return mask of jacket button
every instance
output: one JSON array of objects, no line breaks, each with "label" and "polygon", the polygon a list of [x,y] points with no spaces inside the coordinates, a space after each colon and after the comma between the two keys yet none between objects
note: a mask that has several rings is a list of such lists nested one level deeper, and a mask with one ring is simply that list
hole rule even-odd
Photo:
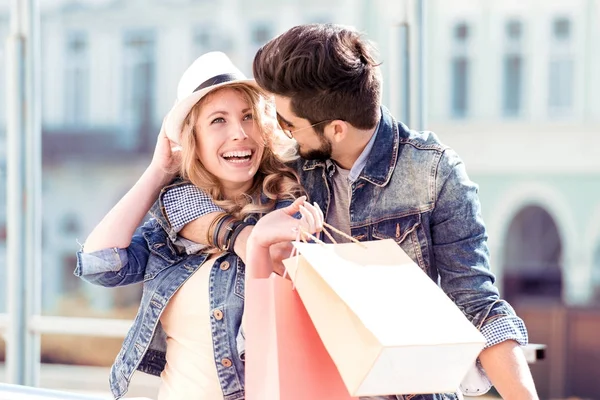
[{"label": "jacket button", "polygon": [[230,267],[230,263],[227,261],[223,261],[220,265],[220,269],[224,271],[228,270]]},{"label": "jacket button", "polygon": [[223,316],[223,312],[220,310],[216,310],[214,311],[213,312],[213,316],[214,316],[216,320],[222,320]]},{"label": "jacket button", "polygon": [[226,358],[223,358],[221,362],[224,367],[231,367],[232,365],[232,361],[230,359]]}]

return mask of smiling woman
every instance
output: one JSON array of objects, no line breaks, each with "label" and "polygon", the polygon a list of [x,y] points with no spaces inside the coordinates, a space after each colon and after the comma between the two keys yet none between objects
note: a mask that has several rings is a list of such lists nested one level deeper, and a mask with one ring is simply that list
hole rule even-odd
[{"label": "smiling woman", "polygon": [[[307,211],[300,207],[303,191],[296,174],[273,149],[274,145],[283,146],[280,137],[285,137],[278,127],[273,100],[240,72],[223,53],[213,52],[201,56],[186,71],[179,82],[177,102],[165,120],[151,164],[138,182],[95,228],[78,254],[78,264],[75,274],[95,284],[111,287],[143,282],[143,295],[137,317],[112,368],[110,383],[115,399],[124,396],[135,369],[162,377],[158,400],[198,398],[207,400],[244,398],[244,363],[245,345],[241,327],[244,307],[244,253],[234,246],[239,235],[248,232],[261,216],[272,211],[284,216]],[[216,204],[210,209],[219,215],[208,230],[207,246],[192,242],[185,232],[196,228],[199,205],[188,201],[192,193],[207,192]],[[300,222],[292,218],[291,225],[278,240],[294,240],[293,230]],[[154,218],[135,231],[158,195],[158,201],[150,212]],[[158,188],[170,182],[177,170],[180,176],[158,192]],[[287,150],[292,150],[296,142],[287,140]],[[173,145],[178,145],[180,152],[173,152]],[[293,153],[280,148],[286,154]]]}]

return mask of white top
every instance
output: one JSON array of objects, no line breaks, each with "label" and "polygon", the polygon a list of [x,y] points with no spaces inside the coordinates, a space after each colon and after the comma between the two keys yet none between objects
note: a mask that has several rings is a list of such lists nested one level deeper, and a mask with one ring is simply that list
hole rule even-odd
[{"label": "white top", "polygon": [[158,394],[158,400],[222,400],[223,396],[218,377],[214,356],[210,319],[211,312],[209,300],[209,277],[216,255],[202,265],[174,295],[165,309],[160,319],[167,338],[166,366],[161,375],[161,382]]}]

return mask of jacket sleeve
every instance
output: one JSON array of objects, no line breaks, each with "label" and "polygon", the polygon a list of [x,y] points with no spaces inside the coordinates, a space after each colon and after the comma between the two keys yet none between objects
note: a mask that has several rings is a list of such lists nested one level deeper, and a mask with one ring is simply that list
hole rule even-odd
[{"label": "jacket sleeve", "polygon": [[77,264],[74,274],[84,280],[97,285],[109,287],[123,286],[143,281],[150,253],[147,242],[144,238],[144,232],[155,229],[156,220],[150,220],[141,227],[137,229],[129,246],[123,249],[117,248],[112,248],[104,249],[89,253],[83,252],[83,248],[77,252]]},{"label": "jacket sleeve", "polygon": [[482,218],[477,185],[469,179],[463,163],[454,151],[446,150],[440,161],[436,178],[436,194],[435,205],[431,218],[431,231],[435,261],[440,277],[441,287],[467,317],[486,337],[489,346],[509,339],[515,339],[521,344],[527,344],[527,333],[523,322],[515,313],[512,307],[504,300],[500,298],[493,273],[490,271],[486,229]]}]

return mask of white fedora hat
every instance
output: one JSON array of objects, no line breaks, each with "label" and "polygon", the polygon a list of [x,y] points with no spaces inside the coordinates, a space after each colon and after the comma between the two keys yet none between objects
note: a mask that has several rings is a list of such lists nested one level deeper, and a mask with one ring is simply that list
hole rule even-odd
[{"label": "white fedora hat", "polygon": [[177,99],[175,104],[167,116],[165,123],[165,131],[168,138],[177,144],[181,144],[180,139],[184,121],[192,108],[200,99],[210,92],[218,88],[235,83],[244,83],[259,88],[253,79],[249,79],[238,69],[224,53],[215,51],[204,54],[197,58],[187,70],[183,74],[179,82],[177,90]]}]

